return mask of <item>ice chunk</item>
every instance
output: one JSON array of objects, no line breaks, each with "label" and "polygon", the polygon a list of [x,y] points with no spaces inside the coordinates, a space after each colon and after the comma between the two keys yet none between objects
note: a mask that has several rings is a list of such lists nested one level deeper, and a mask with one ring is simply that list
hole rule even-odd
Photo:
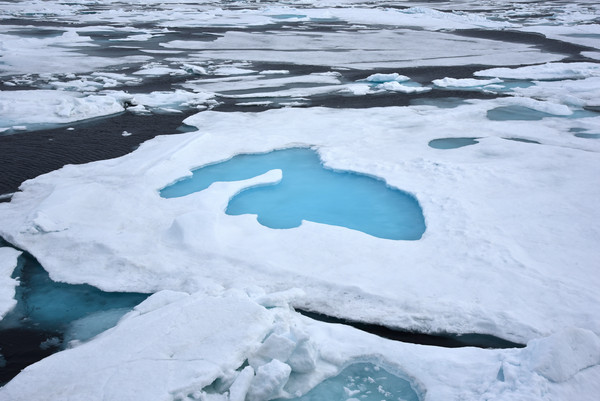
[{"label": "ice chunk", "polygon": [[314,370],[316,366],[317,351],[314,345],[308,340],[305,340],[300,342],[294,350],[292,354],[286,362],[288,363],[294,372],[301,373],[306,373],[310,372]]},{"label": "ice chunk", "polygon": [[275,359],[270,362],[258,368],[256,375],[252,381],[245,401],[267,401],[281,396],[282,390],[289,378],[291,371],[291,367],[288,365],[278,360]]},{"label": "ice chunk", "polygon": [[12,127],[13,131],[17,129],[14,125],[26,124],[30,125],[37,124],[53,124],[70,122],[113,114],[123,111],[123,106],[115,97],[103,95],[91,95],[87,96],[71,92],[47,90],[19,90],[6,92],[0,91],[0,128]]},{"label": "ice chunk", "polygon": [[437,86],[445,88],[448,87],[461,88],[478,87],[487,85],[500,83],[503,82],[501,79],[496,78],[487,80],[481,79],[471,79],[467,78],[463,79],[459,79],[446,77],[442,79],[433,80],[432,83]]},{"label": "ice chunk", "polygon": [[589,330],[578,328],[569,328],[545,338],[532,340],[523,351],[523,358],[530,369],[538,373],[553,382],[558,383],[566,381],[582,370],[592,366],[600,364],[600,338]]},{"label": "ice chunk", "polygon": [[254,369],[250,366],[246,366],[239,374],[231,386],[229,390],[229,401],[244,401],[247,393],[250,387],[252,381],[254,377]]},{"label": "ice chunk", "polygon": [[389,91],[399,92],[406,93],[417,93],[426,92],[431,90],[431,88],[418,86],[413,86],[405,85],[401,84],[396,81],[391,81],[389,82],[385,82],[376,86],[376,89],[381,89]]},{"label": "ice chunk", "polygon": [[410,77],[409,77],[395,73],[386,74],[382,73],[378,73],[370,75],[366,79],[367,81],[375,83],[391,82],[393,81],[398,82],[402,82],[410,80]]},{"label": "ice chunk", "polygon": [[273,333],[268,337],[252,357],[249,358],[250,365],[256,369],[260,366],[273,360],[286,361],[290,356],[296,346],[296,342],[286,336]]}]

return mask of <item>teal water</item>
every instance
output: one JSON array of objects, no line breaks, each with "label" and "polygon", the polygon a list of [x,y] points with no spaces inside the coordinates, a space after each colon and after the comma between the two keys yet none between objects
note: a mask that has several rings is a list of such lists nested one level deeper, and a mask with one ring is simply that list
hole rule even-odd
[{"label": "teal water", "polygon": [[473,137],[461,137],[459,138],[443,138],[431,140],[428,144],[431,147],[437,149],[444,149],[442,150],[450,149],[454,149],[466,146],[473,145],[478,143],[477,138]]},{"label": "teal water", "polygon": [[[60,332],[64,332],[71,329],[70,325],[79,320],[100,313],[110,312],[111,319],[103,318],[103,324],[89,320],[87,322],[94,325],[95,329],[88,330],[91,334],[81,338],[74,334],[72,339],[85,340],[115,325],[120,317],[147,298],[150,294],[105,292],[95,287],[84,284],[75,285],[52,281],[48,274],[36,260],[26,253],[20,257],[18,266],[12,276],[19,277],[20,284],[16,289],[17,306],[0,322],[0,330],[6,327],[31,326],[41,330],[52,330]],[[78,328],[84,326],[80,321]]]},{"label": "teal water", "polygon": [[293,148],[261,154],[243,154],[226,161],[205,166],[194,171],[192,177],[181,180],[162,189],[160,195],[166,198],[180,197],[205,189],[215,181],[234,181],[248,179],[275,169],[282,169],[283,179],[278,184],[262,185],[245,189],[231,199],[226,210],[228,215],[255,214],[260,224],[275,229],[287,229],[300,226],[302,220],[344,227],[360,231],[376,237],[397,240],[419,240],[426,229],[421,207],[415,197],[403,191],[387,186],[384,181],[370,176],[347,171],[339,171],[325,168],[316,152],[307,148]]},{"label": "teal water", "polygon": [[347,367],[337,376],[326,380],[318,385],[305,395],[290,401],[347,401],[351,400],[362,401],[418,401],[419,397],[408,381],[392,374],[376,365],[368,363],[356,363]]}]

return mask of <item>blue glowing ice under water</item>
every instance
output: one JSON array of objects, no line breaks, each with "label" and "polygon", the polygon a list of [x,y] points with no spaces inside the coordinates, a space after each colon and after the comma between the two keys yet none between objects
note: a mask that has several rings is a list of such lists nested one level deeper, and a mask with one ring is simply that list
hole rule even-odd
[{"label": "blue glowing ice under water", "polygon": [[380,401],[384,400],[395,401],[418,401],[419,397],[408,381],[390,373],[376,365],[368,363],[355,363],[344,369],[339,375],[326,380],[318,385],[305,395],[291,401],[346,401],[350,400],[363,401]]},{"label": "blue glowing ice under water", "polygon": [[292,148],[260,154],[243,154],[226,161],[208,165],[193,171],[193,176],[179,181],[162,189],[160,193],[162,197],[169,198],[179,197],[203,190],[216,181],[237,181],[251,178],[275,169],[282,169],[283,177],[279,183],[247,188],[231,199],[226,210],[228,215],[256,214],[261,225],[276,229],[287,229],[300,226],[302,220],[344,227],[360,231],[376,237],[397,240],[419,240],[425,231],[425,223],[420,205],[412,195],[386,185],[384,181],[370,176],[347,171],[338,171],[324,167],[317,153],[310,148]]}]

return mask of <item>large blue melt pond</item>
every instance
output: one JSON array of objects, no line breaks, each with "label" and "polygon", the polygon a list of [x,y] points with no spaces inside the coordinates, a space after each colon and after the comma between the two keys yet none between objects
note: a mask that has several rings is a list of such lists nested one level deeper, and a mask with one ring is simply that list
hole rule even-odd
[{"label": "large blue melt pond", "polygon": [[276,229],[298,228],[303,220],[345,227],[363,232],[376,237],[397,240],[419,240],[426,229],[421,206],[412,195],[386,185],[384,181],[373,177],[352,172],[332,170],[324,167],[317,153],[310,148],[293,148],[258,154],[242,154],[225,161],[204,166],[193,171],[193,176],[179,181],[162,189],[159,194],[166,198],[180,197],[203,190],[216,181],[237,181],[251,178],[275,169],[282,169],[283,179],[276,184],[260,185],[245,189],[231,199],[226,210],[228,215],[256,214],[261,225]]}]

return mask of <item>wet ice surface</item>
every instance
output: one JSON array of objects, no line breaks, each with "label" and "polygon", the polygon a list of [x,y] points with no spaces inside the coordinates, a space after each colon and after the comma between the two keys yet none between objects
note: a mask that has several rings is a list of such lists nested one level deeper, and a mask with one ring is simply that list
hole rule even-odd
[{"label": "wet ice surface", "polygon": [[[215,304],[229,326],[213,321],[221,330],[201,352],[191,346],[201,326],[190,332],[162,309],[184,295],[160,295],[139,315],[117,325],[123,329],[41,361],[0,392],[0,399],[64,399],[60,389],[83,383],[69,394],[76,398],[127,399],[128,390],[144,399],[219,399],[259,401],[280,397],[305,399],[320,390],[357,356],[393,355],[380,364],[411,377],[417,399],[585,399],[598,392],[598,353],[597,286],[597,200],[600,64],[598,5],[593,2],[474,1],[342,2],[197,2],[125,3],[117,1],[68,3],[31,1],[0,3],[0,234],[13,244],[34,254],[54,276],[71,283],[83,282],[114,291],[158,292],[166,289],[195,294],[185,315],[199,317],[198,305]],[[332,172],[353,171],[410,192],[421,227],[409,241],[385,241],[375,237],[381,224],[370,218],[371,230],[297,214],[284,225],[265,218],[285,200],[260,194],[276,188],[285,175],[252,173],[247,182],[216,182],[209,188],[175,199],[161,199],[156,192],[199,167],[246,154],[312,146]],[[17,286],[17,295],[34,306],[27,314],[19,304],[3,321],[0,365],[28,354],[6,379],[28,364],[107,329],[142,298],[123,301],[57,294],[40,268],[22,276],[36,291]],[[399,341],[393,346],[374,336],[351,336],[348,345],[336,344],[333,325],[325,323],[312,331],[281,311],[290,305],[359,323],[420,332],[472,333],[532,344],[521,355],[509,350],[439,351],[432,347],[411,348]],[[229,289],[248,294],[267,310],[298,324],[292,329],[260,320],[257,339],[242,346],[227,329],[235,326],[240,337],[251,332],[229,301],[197,301]],[[181,137],[155,139],[127,157],[85,166],[72,166],[20,186],[27,179],[70,165],[124,156],[155,135],[183,133]],[[138,329],[149,342],[130,355],[126,349],[103,359]],[[14,279],[5,274],[3,311],[11,309]],[[12,270],[14,250],[5,246],[0,265]],[[143,370],[154,377],[153,386],[144,388],[135,375]],[[221,365],[209,369],[212,352],[222,348]],[[117,358],[140,369],[114,371]],[[176,376],[164,375],[166,359],[177,365]],[[268,295],[274,290],[289,290],[297,296]],[[420,366],[423,357],[440,370]],[[347,386],[342,399],[357,397]],[[100,292],[88,285],[82,293]],[[251,205],[237,206],[251,196]]]}]

